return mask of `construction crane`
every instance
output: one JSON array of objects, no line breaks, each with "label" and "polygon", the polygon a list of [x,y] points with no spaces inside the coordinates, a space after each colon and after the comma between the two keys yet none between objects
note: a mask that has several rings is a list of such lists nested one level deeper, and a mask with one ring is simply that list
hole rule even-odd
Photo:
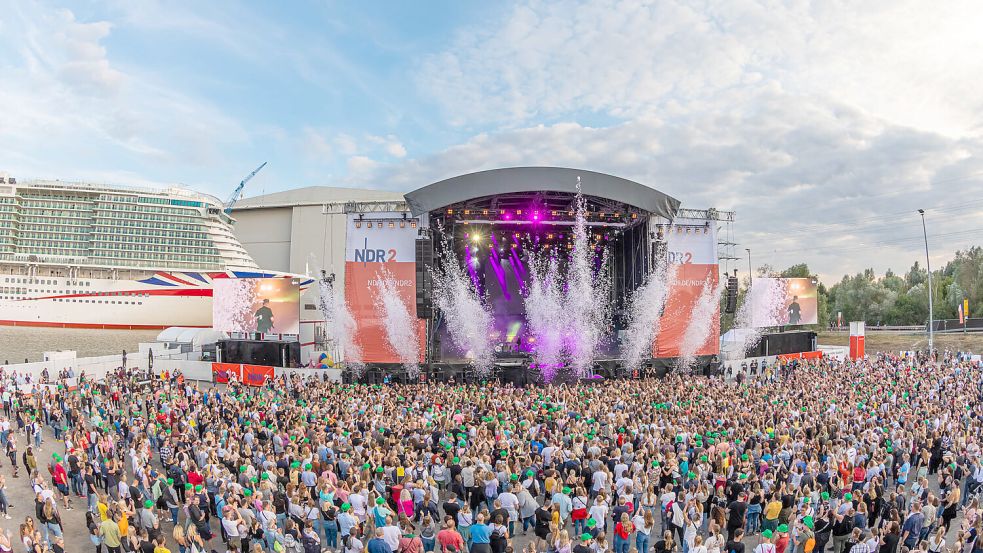
[{"label": "construction crane", "polygon": [[263,163],[242,180],[233,192],[225,204],[224,213],[230,215],[235,204],[241,197],[245,186],[260,170],[264,168],[267,162],[263,162]]}]

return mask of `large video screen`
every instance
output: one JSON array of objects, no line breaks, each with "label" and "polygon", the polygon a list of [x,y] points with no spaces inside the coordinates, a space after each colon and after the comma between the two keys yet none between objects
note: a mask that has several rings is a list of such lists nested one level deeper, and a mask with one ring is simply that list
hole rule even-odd
[{"label": "large video screen", "polygon": [[274,334],[299,334],[299,311],[300,293],[299,284],[291,278],[228,278],[230,279],[215,279],[213,293],[213,329],[227,332]]},{"label": "large video screen", "polygon": [[753,279],[751,290],[752,324],[757,327],[792,326],[818,324],[818,281],[813,278],[764,278],[758,277]]}]

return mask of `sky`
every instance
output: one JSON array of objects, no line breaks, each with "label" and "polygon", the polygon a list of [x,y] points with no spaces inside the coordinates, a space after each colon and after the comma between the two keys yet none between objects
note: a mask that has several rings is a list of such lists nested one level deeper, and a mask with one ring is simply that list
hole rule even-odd
[{"label": "sky", "polygon": [[735,210],[734,238],[742,260],[751,248],[753,265],[784,267],[804,261],[828,283],[866,268],[902,272],[925,255],[918,207],[926,210],[932,264],[940,267],[956,250],[983,243],[983,14],[977,0],[682,1],[348,2],[268,2],[116,0],[66,3],[0,0],[0,170],[13,176],[156,186],[180,184],[225,198],[244,176],[265,160],[269,165],[248,185],[246,196],[314,185],[349,186],[406,191],[458,174],[506,166],[553,165],[607,172],[646,184],[681,199],[684,207]]}]

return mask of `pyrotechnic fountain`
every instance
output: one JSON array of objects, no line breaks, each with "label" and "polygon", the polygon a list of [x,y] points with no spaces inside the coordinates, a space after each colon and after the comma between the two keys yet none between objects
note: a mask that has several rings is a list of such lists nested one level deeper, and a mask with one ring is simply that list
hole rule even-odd
[{"label": "pyrotechnic fountain", "polygon": [[480,375],[487,375],[493,367],[494,357],[491,336],[493,332],[493,319],[492,315],[479,296],[473,266],[466,272],[458,261],[450,247],[445,245],[441,262],[434,272],[434,301],[440,310],[450,337],[455,347],[469,358],[474,369]]},{"label": "pyrotechnic fountain", "polygon": [[361,374],[364,367],[361,348],[355,340],[356,324],[353,316],[348,306],[341,289],[335,289],[334,280],[323,276],[318,281],[320,296],[319,306],[325,321],[325,336],[328,342],[336,345],[341,353],[341,358],[348,369],[357,375]]},{"label": "pyrotechnic fountain", "polygon": [[633,369],[640,367],[642,360],[651,356],[653,342],[659,332],[660,319],[668,297],[669,290],[675,277],[674,268],[666,263],[660,263],[644,283],[632,294],[625,337],[622,343],[621,354],[626,368]]},{"label": "pyrotechnic fountain", "polygon": [[529,327],[536,344],[534,360],[541,367],[544,377],[551,378],[562,363],[564,346],[563,336],[565,329],[562,324],[567,318],[561,286],[558,263],[556,257],[543,257],[533,260],[528,293],[524,300]]},{"label": "pyrotechnic fountain", "polygon": [[[525,300],[527,314],[536,344],[535,359],[538,366],[555,367],[559,361],[566,360],[577,375],[582,376],[591,368],[609,322],[612,308],[609,295],[609,282],[606,277],[604,253],[595,251],[589,244],[584,213],[585,207],[578,177],[576,204],[576,217],[573,232],[574,237],[565,282],[560,282],[558,260],[554,257],[537,259],[533,266],[532,284]],[[598,252],[601,256],[600,263],[595,263]]]},{"label": "pyrotechnic fountain", "polygon": [[386,268],[377,274],[375,305],[381,317],[389,346],[399,359],[403,366],[411,377],[416,377],[419,372],[419,345],[417,331],[417,320],[411,313],[401,294],[394,277]]},{"label": "pyrotechnic fountain", "polygon": [[721,287],[714,284],[713,280],[708,278],[705,282],[701,293],[692,309],[692,316],[683,336],[680,348],[679,368],[684,369],[688,368],[696,361],[696,354],[706,343],[711,337],[711,332],[713,328],[713,321],[717,314],[720,298]]}]

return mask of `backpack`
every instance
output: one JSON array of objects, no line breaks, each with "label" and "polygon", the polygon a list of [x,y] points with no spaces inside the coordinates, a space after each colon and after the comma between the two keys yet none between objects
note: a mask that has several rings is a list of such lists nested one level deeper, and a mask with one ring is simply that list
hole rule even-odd
[{"label": "backpack", "polygon": [[816,541],[814,537],[807,539],[804,545],[804,549],[805,553],[812,553],[816,545]]},{"label": "backpack", "polygon": [[312,536],[305,533],[301,538],[301,542],[303,549],[303,553],[320,553],[320,545],[318,541]]},{"label": "backpack", "polygon": [[666,505],[665,512],[665,517],[669,520],[671,520],[673,515],[673,508],[675,500],[670,500],[670,502]]}]

